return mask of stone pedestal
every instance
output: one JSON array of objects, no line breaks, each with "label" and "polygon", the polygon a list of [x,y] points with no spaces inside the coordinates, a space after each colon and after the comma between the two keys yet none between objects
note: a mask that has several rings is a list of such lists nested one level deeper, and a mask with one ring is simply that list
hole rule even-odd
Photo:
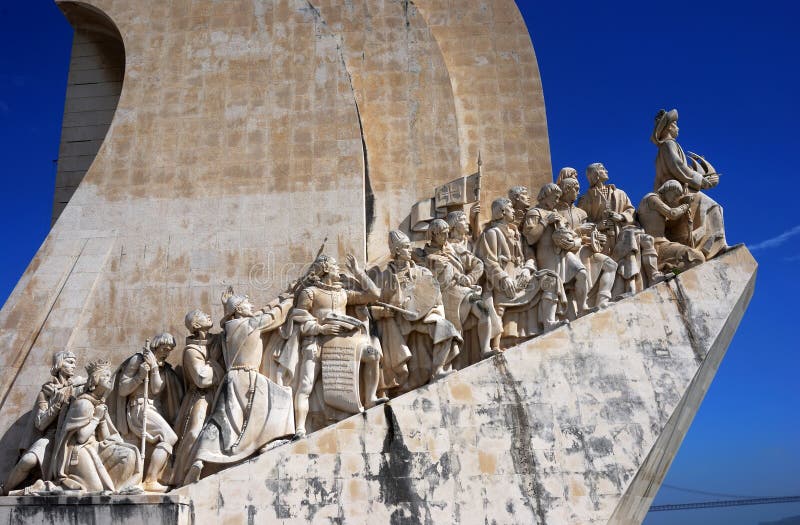
[{"label": "stone pedestal", "polygon": [[42,496],[0,497],[0,525],[29,525],[42,524],[51,525],[106,524],[187,525],[193,523],[202,523],[202,521],[193,521],[189,498],[177,495],[154,495],[147,494],[131,496]]}]

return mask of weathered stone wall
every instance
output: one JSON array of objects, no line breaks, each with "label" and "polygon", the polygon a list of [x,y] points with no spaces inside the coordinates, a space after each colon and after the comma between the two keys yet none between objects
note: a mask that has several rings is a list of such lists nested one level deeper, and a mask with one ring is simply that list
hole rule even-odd
[{"label": "weathered stone wall", "polygon": [[[292,0],[137,0],[91,0],[84,2],[59,2],[75,21],[81,16],[107,18],[118,28],[125,50],[125,71],[120,97],[102,146],[0,314],[0,472],[8,472],[16,458],[25,416],[48,373],[53,352],[66,348],[78,353],[81,364],[101,356],[118,364],[156,332],[167,330],[182,338],[184,312],[200,306],[220,318],[219,294],[229,283],[262,304],[301,272],[327,235],[329,253],[374,258],[385,252],[385,233],[402,222],[412,202],[431,195],[434,186],[473,171],[479,148],[485,161],[484,203],[517,182],[539,185],[550,178],[546,130],[538,71],[530,40],[516,6],[509,0],[490,2],[410,2],[398,0],[344,2]],[[73,80],[86,75],[76,67],[71,70]],[[108,116],[104,105],[94,117]],[[515,81],[509,75],[528,75]]]},{"label": "weathered stone wall", "polygon": [[257,522],[326,523],[332,520],[347,523],[546,523],[551,524],[640,523],[657,491],[699,405],[753,293],[757,265],[746,249],[740,248],[641,293],[457,373],[445,379],[310,435],[307,439],[272,450],[255,459],[175,491],[192,500],[196,522],[244,523],[251,515]]}]

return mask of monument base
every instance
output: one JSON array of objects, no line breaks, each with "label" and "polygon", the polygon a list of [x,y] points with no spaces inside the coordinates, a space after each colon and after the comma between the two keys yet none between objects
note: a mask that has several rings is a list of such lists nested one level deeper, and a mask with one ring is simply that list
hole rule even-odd
[{"label": "monument base", "polygon": [[16,525],[21,524],[29,525],[40,524],[54,525],[136,523],[151,525],[182,525],[192,523],[192,514],[190,501],[187,497],[179,495],[165,495],[143,494],[128,496],[107,496],[95,495],[73,496],[34,496],[0,497],[0,524]]}]

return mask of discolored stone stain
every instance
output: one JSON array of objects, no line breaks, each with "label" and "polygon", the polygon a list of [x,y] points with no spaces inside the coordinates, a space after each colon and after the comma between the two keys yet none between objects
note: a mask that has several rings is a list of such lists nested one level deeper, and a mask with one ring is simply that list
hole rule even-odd
[{"label": "discolored stone stain", "polygon": [[453,400],[469,403],[473,401],[472,391],[470,385],[463,383],[454,383],[449,385],[451,395]]},{"label": "discolored stone stain", "polygon": [[532,446],[533,432],[525,410],[525,404],[512,375],[509,370],[505,356],[501,354],[494,358],[493,362],[499,374],[499,378],[507,399],[512,399],[513,403],[508,406],[513,420],[511,446],[510,453],[513,459],[515,473],[519,475],[519,488],[525,499],[525,505],[533,511],[539,519],[540,523],[546,523],[546,508],[556,499],[547,493],[541,481],[537,467]]},{"label": "discolored stone stain", "polygon": [[256,515],[258,511],[256,507],[252,505],[248,505],[247,508],[247,524],[250,525],[255,525],[256,521],[255,520]]},{"label": "discolored stone stain", "polygon": [[496,473],[496,467],[497,459],[495,454],[489,452],[479,451],[479,467],[482,474],[492,475]]},{"label": "discolored stone stain", "polygon": [[321,454],[334,454],[338,452],[338,448],[337,443],[335,429],[330,429],[326,432],[322,432],[320,436],[316,439],[317,451]]}]

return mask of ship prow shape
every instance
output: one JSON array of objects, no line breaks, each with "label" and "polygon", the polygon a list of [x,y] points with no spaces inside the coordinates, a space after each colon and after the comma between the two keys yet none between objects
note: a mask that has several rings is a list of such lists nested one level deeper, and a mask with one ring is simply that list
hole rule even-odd
[{"label": "ship prow shape", "polygon": [[427,386],[324,429],[172,493],[192,502],[194,522],[243,522],[253,516],[258,522],[307,523],[340,519],[347,523],[641,523],[701,402],[753,294],[757,265],[747,249],[741,246],[661,284]]},{"label": "ship prow shape", "polygon": [[54,523],[74,522],[76,518],[123,519],[139,522],[208,523],[439,523],[634,524],[642,521],[709,386],[753,294],[757,264],[747,249],[741,246],[665,282],[417,390],[309,435],[306,439],[273,448],[263,454],[166,495],[0,498],[0,517],[4,523],[21,519]]}]

